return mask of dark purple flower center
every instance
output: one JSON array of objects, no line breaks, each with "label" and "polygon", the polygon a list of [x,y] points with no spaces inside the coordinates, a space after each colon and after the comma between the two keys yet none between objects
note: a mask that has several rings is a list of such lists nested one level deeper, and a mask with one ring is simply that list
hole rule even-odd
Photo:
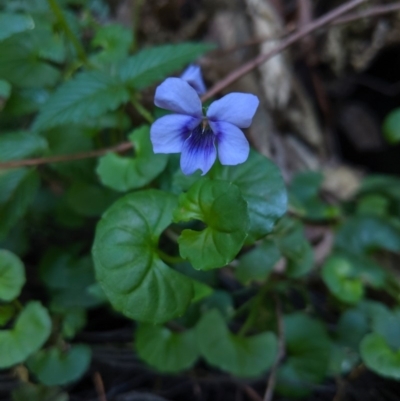
[{"label": "dark purple flower center", "polygon": [[216,139],[215,135],[208,124],[207,121],[203,121],[202,123],[193,130],[187,140],[188,148],[190,153],[204,152],[207,154],[212,152],[215,146],[215,139]]}]

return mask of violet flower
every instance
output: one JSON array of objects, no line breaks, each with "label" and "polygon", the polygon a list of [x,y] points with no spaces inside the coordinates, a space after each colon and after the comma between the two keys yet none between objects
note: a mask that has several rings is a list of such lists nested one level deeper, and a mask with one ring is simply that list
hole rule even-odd
[{"label": "violet flower", "polygon": [[182,79],[189,83],[189,85],[193,87],[200,96],[206,92],[206,87],[204,82],[203,79],[200,66],[192,64],[187,67],[180,77]]},{"label": "violet flower", "polygon": [[167,78],[162,84],[157,87],[155,97],[155,105],[161,108],[172,111],[174,114],[164,116],[154,122],[150,132],[154,153],[181,153],[180,165],[184,174],[188,175],[200,169],[204,175],[208,172],[216,160],[217,154],[222,165],[237,165],[247,160],[249,153],[249,144],[240,128],[246,128],[250,126],[259,103],[258,98],[254,95],[242,93],[231,93],[212,103],[203,117],[202,102],[195,90],[184,80],[180,78]]}]

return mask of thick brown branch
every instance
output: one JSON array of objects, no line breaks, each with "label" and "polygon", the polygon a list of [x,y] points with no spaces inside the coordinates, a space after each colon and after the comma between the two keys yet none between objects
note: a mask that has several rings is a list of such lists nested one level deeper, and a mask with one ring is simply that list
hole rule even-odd
[{"label": "thick brown branch", "polygon": [[45,164],[65,162],[80,160],[102,156],[109,152],[113,152],[122,153],[132,149],[133,146],[131,142],[124,142],[112,147],[106,148],[85,152],[80,153],[46,157],[42,158],[38,158],[22,160],[18,160],[0,163],[0,169],[6,169],[23,167],[28,166],[35,166]]},{"label": "thick brown branch", "polygon": [[239,68],[235,70],[226,77],[217,83],[202,96],[202,101],[208,100],[231,84],[284,50],[294,43],[305,37],[314,31],[327,25],[347,12],[368,0],[353,0],[335,9],[314,21],[313,22],[282,40],[282,42],[269,52],[265,54],[261,54],[252,60],[249,61]]}]

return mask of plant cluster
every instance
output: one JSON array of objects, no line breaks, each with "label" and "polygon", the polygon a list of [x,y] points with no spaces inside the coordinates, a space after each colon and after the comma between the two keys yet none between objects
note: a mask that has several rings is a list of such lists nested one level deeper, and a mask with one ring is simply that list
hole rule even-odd
[{"label": "plant cluster", "polygon": [[[183,164],[183,174],[178,155],[163,148],[171,143],[167,136],[155,155],[156,125],[171,114],[157,107],[146,107],[144,94],[213,48],[209,43],[182,43],[140,48],[132,31],[119,25],[98,23],[107,10],[102,1],[84,2],[53,0],[0,1],[0,370],[25,366],[30,374],[30,384],[14,390],[13,400],[42,400],[46,393],[66,397],[55,388],[79,380],[91,366],[91,347],[74,339],[87,324],[87,312],[94,308],[111,308],[136,322],[132,335],[134,352],[156,371],[172,374],[194,368],[203,359],[212,373],[216,369],[241,378],[265,377],[272,369],[276,375],[276,391],[286,396],[305,397],[327,377],[340,377],[361,364],[383,376],[400,380],[400,283],[393,256],[400,251],[400,180],[386,176],[372,176],[365,178],[355,199],[345,203],[328,203],[323,196],[321,172],[301,172],[287,186],[274,162],[253,150],[236,159],[232,146],[247,146],[243,143],[213,142],[207,149],[218,147],[218,159]],[[229,113],[213,113],[218,106],[207,105],[212,128],[225,123],[222,133],[249,126],[250,122],[231,124]],[[316,228],[332,240],[322,256],[306,232]],[[231,93],[227,109],[236,107],[239,100]],[[199,114],[192,131],[204,121]],[[70,5],[80,9],[72,13]]]}]

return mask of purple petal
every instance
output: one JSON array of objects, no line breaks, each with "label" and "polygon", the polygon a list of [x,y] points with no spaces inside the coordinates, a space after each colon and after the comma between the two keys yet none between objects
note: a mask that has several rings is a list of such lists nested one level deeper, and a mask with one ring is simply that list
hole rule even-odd
[{"label": "purple petal", "polygon": [[198,169],[202,170],[203,175],[207,173],[215,162],[217,153],[215,143],[216,138],[213,132],[209,129],[203,132],[201,126],[199,126],[193,131],[191,136],[186,140],[183,146],[180,164],[181,164],[181,168],[184,174],[189,175],[193,173]]},{"label": "purple petal", "polygon": [[206,92],[206,87],[203,80],[200,66],[196,65],[191,65],[182,73],[183,74],[179,77],[189,83],[189,85],[193,87],[200,96]]},{"label": "purple petal", "polygon": [[210,122],[210,125],[217,137],[218,151],[218,157],[222,165],[236,165],[244,162],[247,160],[249,153],[249,144],[245,136],[241,130],[234,125],[226,122]]},{"label": "purple petal", "polygon": [[161,108],[175,112],[175,113],[189,115],[195,117],[202,117],[202,106],[200,98],[196,92],[187,82],[180,78],[167,78],[164,82],[157,87],[155,95],[155,105]]},{"label": "purple petal", "polygon": [[150,136],[153,147],[154,153],[178,153],[182,151],[183,144],[194,128],[200,124],[201,119],[179,114],[172,114],[160,118],[153,123],[150,130]]},{"label": "purple petal", "polygon": [[207,116],[211,121],[223,121],[228,122],[242,128],[246,128],[250,126],[254,115],[259,104],[258,97],[251,94],[241,93],[231,93],[212,103],[208,109]]}]

